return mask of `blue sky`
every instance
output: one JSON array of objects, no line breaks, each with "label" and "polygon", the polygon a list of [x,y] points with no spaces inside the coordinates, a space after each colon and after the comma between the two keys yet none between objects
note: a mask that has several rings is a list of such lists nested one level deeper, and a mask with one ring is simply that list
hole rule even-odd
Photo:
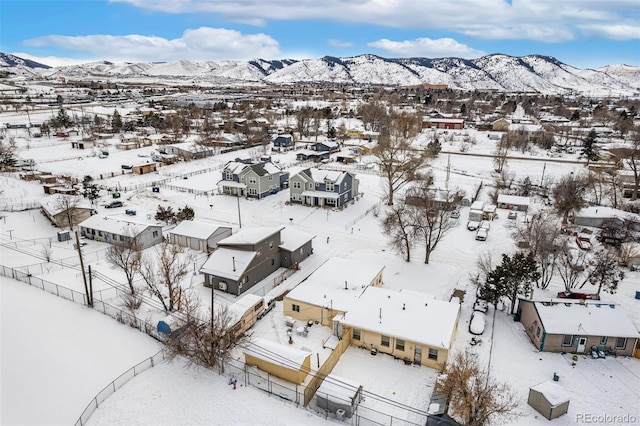
[{"label": "blue sky", "polygon": [[0,5],[0,51],[54,65],[106,60],[114,62],[136,62],[185,60],[243,60],[250,59],[315,58],[323,56],[353,56],[370,52],[385,57],[446,57],[475,58],[486,54],[501,53],[517,56],[532,54],[549,55],[578,68],[592,68],[619,63],[640,66],[640,1],[636,0],[109,0],[1,0]]}]

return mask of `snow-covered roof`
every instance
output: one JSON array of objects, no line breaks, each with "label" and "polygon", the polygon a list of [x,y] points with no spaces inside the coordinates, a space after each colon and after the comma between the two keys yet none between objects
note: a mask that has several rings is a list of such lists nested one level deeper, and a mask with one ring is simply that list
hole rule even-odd
[{"label": "snow-covered roof", "polygon": [[[43,210],[44,208],[52,217],[67,210],[58,202],[58,196],[54,196],[40,201]],[[82,200],[74,205],[67,206],[74,209],[84,209],[91,210],[92,208],[89,202]]]},{"label": "snow-covered roof", "polygon": [[292,369],[298,370],[302,368],[305,360],[311,355],[311,352],[304,351],[269,340],[261,338],[254,338],[245,346],[244,353],[274,364],[280,365]]},{"label": "snow-covered roof", "polygon": [[499,194],[497,200],[498,204],[503,204],[524,205],[528,206],[532,203],[529,197],[511,195],[503,194]]},{"label": "snow-covered roof", "polygon": [[263,297],[254,294],[248,293],[241,297],[234,303],[228,306],[227,310],[231,317],[238,321],[242,318],[249,309],[253,309],[253,306],[261,300],[263,300]]},{"label": "snow-covered roof", "polygon": [[522,131],[532,133],[542,130],[542,126],[537,124],[528,124],[518,123],[516,124],[511,124],[508,126],[508,130],[511,131]]},{"label": "snow-covered roof", "polygon": [[209,257],[207,261],[203,265],[199,271],[217,276],[233,279],[237,281],[249,265],[255,256],[257,252],[231,249],[222,247],[218,247]]},{"label": "snow-covered roof", "polygon": [[[610,207],[602,206],[594,206],[592,207],[586,207],[579,210],[574,213],[574,217],[582,217],[605,218],[618,218],[623,220],[631,216],[634,216],[634,214],[621,210]],[[640,218],[640,216],[636,217]]]},{"label": "snow-covered roof", "polygon": [[280,247],[288,251],[293,251],[298,249],[308,242],[316,236],[290,227],[284,227],[281,231],[281,242]]},{"label": "snow-covered roof", "polygon": [[229,227],[224,227],[214,224],[197,221],[184,220],[169,232],[172,234],[180,235],[192,238],[207,239],[219,229],[222,228],[232,229]]},{"label": "snow-covered roof", "polygon": [[287,297],[303,302],[343,312],[348,311],[362,293],[385,267],[374,263],[365,263],[344,258],[332,257],[323,264],[304,281],[288,293]]},{"label": "snow-covered roof", "polygon": [[232,174],[238,174],[250,165],[241,162],[231,161],[226,164],[224,168],[224,172],[232,172]]},{"label": "snow-covered roof", "polygon": [[557,384],[551,381],[546,381],[529,388],[542,394],[552,406],[557,406],[569,401],[570,401],[570,397],[567,391]]},{"label": "snow-covered roof", "polygon": [[218,246],[235,245],[241,245],[256,244],[281,231],[284,227],[252,227],[239,230],[238,232],[218,242]]},{"label": "snow-covered roof", "polygon": [[325,170],[314,168],[310,168],[304,171],[304,172],[312,178],[316,182],[321,182],[328,181],[333,182],[336,184],[340,184],[348,172],[342,171]]},{"label": "snow-covered roof", "polygon": [[323,397],[336,402],[342,403],[346,402],[351,403],[352,400],[357,393],[361,385],[351,380],[332,374],[328,374],[318,389],[316,394]]},{"label": "snow-covered roof", "polygon": [[557,303],[535,302],[535,306],[545,331],[548,334],[571,334],[591,336],[605,336],[638,338],[640,334],[634,324],[621,307],[616,305],[598,301],[599,302],[573,303]]},{"label": "snow-covered roof", "polygon": [[88,218],[79,224],[80,227],[95,229],[105,232],[120,235],[133,236],[137,236],[147,228],[150,227],[162,228],[160,225],[117,219],[109,216],[100,215],[94,215]]},{"label": "snow-covered roof", "polygon": [[354,328],[374,331],[382,334],[433,347],[448,349],[456,328],[460,308],[459,304],[436,300],[430,295],[412,291],[397,291],[369,286],[339,321],[343,324]]}]

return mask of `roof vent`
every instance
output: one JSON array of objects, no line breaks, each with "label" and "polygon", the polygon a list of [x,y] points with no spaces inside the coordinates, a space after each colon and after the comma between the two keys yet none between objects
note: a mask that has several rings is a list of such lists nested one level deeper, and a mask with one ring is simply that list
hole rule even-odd
[{"label": "roof vent", "polygon": [[405,310],[405,303],[403,303],[403,305],[402,309]]}]

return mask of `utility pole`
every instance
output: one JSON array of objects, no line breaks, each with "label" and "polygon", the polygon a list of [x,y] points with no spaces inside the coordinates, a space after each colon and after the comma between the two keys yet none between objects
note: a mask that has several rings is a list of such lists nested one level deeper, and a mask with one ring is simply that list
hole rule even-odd
[{"label": "utility pole", "polygon": [[79,257],[82,275],[84,283],[85,291],[87,298],[87,302],[88,306],[93,307],[91,296],[89,292],[87,280],[85,272],[84,263],[81,250],[78,231],[76,229],[75,233],[76,241],[76,245]]},{"label": "utility pole", "polygon": [[240,203],[240,194],[238,194],[237,201],[238,216],[239,224],[239,228],[242,228],[241,220]]},{"label": "utility pole", "polygon": [[92,276],[92,272],[91,265],[88,265],[89,281],[89,286],[90,302],[90,306],[92,306],[93,308],[94,302],[93,298],[94,292],[93,294]]}]

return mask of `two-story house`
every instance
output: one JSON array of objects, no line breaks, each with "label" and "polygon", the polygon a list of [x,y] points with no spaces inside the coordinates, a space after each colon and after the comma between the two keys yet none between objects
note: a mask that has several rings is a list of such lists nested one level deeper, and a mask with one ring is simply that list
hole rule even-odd
[{"label": "two-story house", "polygon": [[217,248],[209,257],[200,270],[204,275],[204,285],[208,287],[237,295],[241,294],[277,270],[281,267],[292,267],[307,257],[313,252],[312,243],[314,236],[281,227],[260,227],[243,229],[237,233],[217,242]]},{"label": "two-story house", "polygon": [[246,164],[242,162],[233,161],[226,164],[222,172],[222,180],[217,183],[224,194],[240,196],[261,198],[270,194],[275,193],[285,187],[288,180],[289,174],[283,171],[276,165],[270,161],[251,164]]},{"label": "two-story house", "polygon": [[338,142],[334,141],[324,141],[320,142],[316,142],[311,145],[311,150],[316,151],[325,152],[329,152],[331,153],[336,152],[340,150],[340,146]]},{"label": "two-story house", "polygon": [[313,168],[308,168],[291,177],[290,180],[290,201],[293,203],[299,203],[304,205],[315,206],[341,207],[356,197],[358,193],[358,186],[359,182],[355,175],[347,171],[338,171],[324,170]]},{"label": "two-story house", "polygon": [[290,150],[294,148],[294,143],[293,136],[289,134],[283,134],[276,137],[273,142],[274,149],[282,151]]}]

